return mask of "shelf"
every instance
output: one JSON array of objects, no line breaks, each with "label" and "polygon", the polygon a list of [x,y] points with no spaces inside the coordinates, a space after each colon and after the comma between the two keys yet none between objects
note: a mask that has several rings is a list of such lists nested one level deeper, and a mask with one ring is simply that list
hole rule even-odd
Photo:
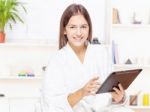
[{"label": "shelf", "polygon": [[129,68],[150,68],[150,65],[142,65],[130,64],[114,64],[113,67],[115,67],[120,68],[118,67],[124,68],[122,67]]},{"label": "shelf", "polygon": [[17,100],[21,99],[19,100],[28,99],[40,99],[40,95],[35,95],[37,96],[8,96],[0,97],[0,99],[4,99],[13,100],[13,99]]},{"label": "shelf", "polygon": [[113,70],[116,71],[128,70],[133,69],[143,69],[143,72],[147,74],[149,74],[150,70],[150,65],[135,65],[131,64],[131,65],[120,64],[120,66],[118,63],[117,65],[113,65]]},{"label": "shelf", "polygon": [[53,43],[15,43],[11,42],[13,43],[0,43],[0,47],[19,47],[17,46],[22,47],[56,47],[57,49],[57,44]]},{"label": "shelf", "polygon": [[25,77],[13,76],[0,76],[0,80],[41,80],[42,78],[42,76],[29,77]]},{"label": "shelf", "polygon": [[150,109],[150,106],[127,106],[128,108],[137,109]]},{"label": "shelf", "polygon": [[115,28],[146,28],[150,29],[150,25],[146,24],[148,25],[144,24],[112,24],[112,27]]}]

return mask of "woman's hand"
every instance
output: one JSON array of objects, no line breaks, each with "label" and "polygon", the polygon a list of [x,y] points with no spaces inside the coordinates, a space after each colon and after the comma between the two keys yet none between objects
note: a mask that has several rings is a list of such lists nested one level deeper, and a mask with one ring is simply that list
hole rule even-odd
[{"label": "woman's hand", "polygon": [[75,105],[85,96],[91,95],[95,95],[95,94],[99,88],[100,87],[100,83],[98,81],[99,77],[95,77],[93,78],[87,83],[86,83],[84,87],[73,93],[69,95],[68,96],[68,101],[71,106],[74,107],[74,105]]},{"label": "woman's hand", "polygon": [[112,98],[112,100],[116,103],[120,103],[123,99],[125,95],[125,92],[121,84],[118,84],[119,89],[115,87],[113,88],[114,92],[111,92]]},{"label": "woman's hand", "polygon": [[100,86],[99,80],[98,82],[99,77],[95,77],[93,78],[87,83],[85,85],[82,89],[81,87],[82,94],[83,96],[94,95],[95,95]]}]

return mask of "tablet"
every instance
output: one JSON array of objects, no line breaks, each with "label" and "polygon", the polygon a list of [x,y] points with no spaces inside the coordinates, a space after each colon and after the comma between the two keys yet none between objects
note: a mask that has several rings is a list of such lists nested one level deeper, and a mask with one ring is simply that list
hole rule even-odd
[{"label": "tablet", "polygon": [[111,92],[115,91],[113,89],[113,87],[117,87],[118,89],[118,85],[120,82],[123,87],[125,91],[129,86],[139,74],[142,70],[143,69],[131,69],[133,70],[128,70],[120,71],[112,72],[107,78],[96,93],[97,94],[102,93]]}]

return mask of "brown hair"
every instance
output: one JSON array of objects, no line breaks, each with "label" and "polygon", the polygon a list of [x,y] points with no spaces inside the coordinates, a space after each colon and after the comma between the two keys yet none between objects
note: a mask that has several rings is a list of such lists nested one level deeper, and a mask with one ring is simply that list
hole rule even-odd
[{"label": "brown hair", "polygon": [[69,5],[63,13],[62,17],[61,18],[60,25],[59,40],[59,49],[60,49],[66,45],[68,40],[66,36],[65,34],[64,36],[64,32],[65,28],[69,21],[72,16],[79,14],[79,13],[83,15],[87,22],[89,26],[89,35],[87,40],[90,41],[91,41],[92,35],[92,26],[91,19],[88,12],[84,6],[80,4],[72,4],[70,5]]}]

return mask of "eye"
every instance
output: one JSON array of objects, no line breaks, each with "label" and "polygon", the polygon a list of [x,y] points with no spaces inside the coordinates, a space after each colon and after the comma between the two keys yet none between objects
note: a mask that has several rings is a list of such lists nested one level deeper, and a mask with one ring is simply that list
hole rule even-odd
[{"label": "eye", "polygon": [[78,27],[74,26],[69,26],[69,29],[76,29]]},{"label": "eye", "polygon": [[72,29],[77,28],[75,26],[71,26],[68,28]]},{"label": "eye", "polygon": [[80,27],[83,29],[87,29],[89,27],[85,25],[84,25]]}]

